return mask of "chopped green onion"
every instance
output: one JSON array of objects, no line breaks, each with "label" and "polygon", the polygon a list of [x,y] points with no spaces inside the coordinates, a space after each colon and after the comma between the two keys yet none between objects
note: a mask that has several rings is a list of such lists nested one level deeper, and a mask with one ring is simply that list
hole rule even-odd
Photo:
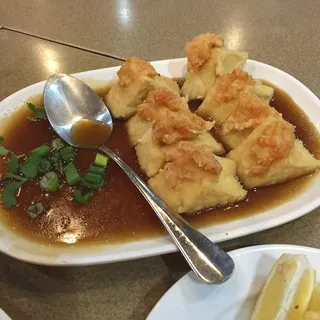
[{"label": "chopped green onion", "polygon": [[96,175],[101,175],[103,177],[105,174],[105,169],[101,167],[94,166],[90,166],[90,167],[87,172],[89,173],[98,174]]},{"label": "chopped green onion", "polygon": [[24,174],[26,178],[34,178],[36,177],[38,173],[38,169],[41,159],[40,155],[37,153],[31,153],[31,154],[28,159],[27,162],[20,167],[20,172]]},{"label": "chopped green onion", "polygon": [[20,176],[12,173],[13,172],[8,172],[4,173],[3,177],[7,179],[14,179],[20,181],[26,182],[27,180],[27,179]]},{"label": "chopped green onion", "polygon": [[42,145],[36,148],[31,151],[31,155],[34,154],[36,154],[40,156],[41,157],[45,156],[53,149],[50,146],[46,145]]},{"label": "chopped green onion", "polygon": [[74,192],[74,199],[76,203],[80,204],[87,203],[92,197],[94,193],[93,191],[90,191],[84,195],[83,196],[81,190],[77,189]]},{"label": "chopped green onion", "polygon": [[94,164],[97,166],[105,168],[107,166],[109,159],[108,157],[102,154],[98,153],[97,152],[94,162]]},{"label": "chopped green onion", "polygon": [[4,137],[0,136],[0,144],[2,144],[4,140]]},{"label": "chopped green onion", "polygon": [[56,191],[58,189],[59,185],[59,180],[58,176],[55,172],[51,171],[50,171],[43,176],[40,181],[40,188],[45,191],[52,192]]},{"label": "chopped green onion", "polygon": [[100,184],[103,179],[104,178],[100,175],[92,173],[86,172],[83,178],[83,180],[89,183],[90,184],[95,185]]},{"label": "chopped green onion", "polygon": [[[96,183],[92,183],[88,182],[88,177],[87,175],[87,180],[83,179],[82,179],[81,183],[82,181],[83,186],[85,186],[87,188],[91,188],[98,189],[102,187],[103,187],[104,183],[104,181],[102,178],[100,182]],[[86,172],[85,177],[87,174]]]},{"label": "chopped green onion", "polygon": [[74,148],[70,146],[66,146],[60,150],[60,155],[63,161],[67,164],[73,162],[71,163],[75,163],[76,159],[75,154],[75,150]]},{"label": "chopped green onion", "polygon": [[8,171],[14,173],[15,175],[18,171],[19,163],[19,158],[15,155],[13,154],[8,160],[7,165]]},{"label": "chopped green onion", "polygon": [[45,213],[45,209],[44,205],[40,202],[41,203],[37,203],[34,205],[30,205],[27,209],[27,214],[31,219],[35,219],[37,218],[44,213]]},{"label": "chopped green onion", "polygon": [[57,138],[53,140],[52,143],[52,148],[56,150],[59,150],[63,148],[64,146],[65,148],[65,144],[62,139],[58,138]]},{"label": "chopped green onion", "polygon": [[61,173],[63,173],[62,164],[62,162],[59,151],[57,151],[52,154],[51,159],[50,159],[53,164],[54,168],[60,172]]},{"label": "chopped green onion", "polygon": [[7,185],[3,191],[2,194],[2,203],[3,203],[5,207],[10,208],[16,205],[17,203],[15,194],[16,192],[21,186],[24,182],[20,181],[22,182],[13,182]]},{"label": "chopped green onion", "polygon": [[5,148],[1,145],[0,146],[0,155],[3,155],[4,156],[8,154],[9,152],[9,150]]},{"label": "chopped green onion", "polygon": [[27,105],[29,108],[35,115],[34,117],[28,117],[28,119],[33,121],[37,119],[42,119],[46,118],[46,114],[45,109],[40,107],[36,107],[33,103],[29,102],[28,101]]},{"label": "chopped green onion", "polygon": [[69,185],[73,185],[81,181],[81,177],[78,172],[74,164],[73,163],[69,163],[66,167],[63,168],[63,171],[65,174],[68,186]]},{"label": "chopped green onion", "polygon": [[50,161],[48,159],[42,158],[40,161],[39,165],[38,170],[40,173],[45,173],[49,172],[52,166]]}]

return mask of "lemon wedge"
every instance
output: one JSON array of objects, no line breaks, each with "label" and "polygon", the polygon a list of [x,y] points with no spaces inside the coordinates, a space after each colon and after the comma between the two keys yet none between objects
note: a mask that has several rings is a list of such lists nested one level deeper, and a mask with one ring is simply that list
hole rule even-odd
[{"label": "lemon wedge", "polygon": [[301,320],[308,307],[311,297],[315,287],[315,270],[312,269],[307,258],[303,255],[283,254],[276,262],[269,273],[265,283],[260,294],[252,315],[251,320]]},{"label": "lemon wedge", "polygon": [[308,310],[304,315],[303,320],[320,320],[320,285],[318,284],[313,292],[309,305]]},{"label": "lemon wedge", "polygon": [[312,295],[308,309],[308,310],[315,311],[320,311],[320,284],[317,284],[315,288]]}]

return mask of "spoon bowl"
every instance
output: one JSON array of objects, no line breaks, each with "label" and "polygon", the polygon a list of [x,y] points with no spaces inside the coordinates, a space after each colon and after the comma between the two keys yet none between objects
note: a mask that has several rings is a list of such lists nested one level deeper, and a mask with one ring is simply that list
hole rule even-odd
[{"label": "spoon bowl", "polygon": [[[149,188],[127,164],[115,153],[104,145],[112,131],[113,125],[111,114],[104,103],[99,97],[91,88],[81,81],[71,76],[63,74],[56,74],[49,78],[44,89],[44,104],[47,115],[51,125],[58,135],[69,144],[77,147],[92,148],[96,148],[110,157],[113,161],[117,163],[135,185],[153,209],[163,224],[190,266],[195,273],[203,282],[211,284],[219,284],[224,282],[232,276],[235,267],[232,258],[218,246],[211,241],[200,232],[192,227],[184,218],[174,212],[158,197],[152,192]],[[74,135],[75,129],[80,123],[86,123],[87,131],[84,135],[86,139],[75,139]],[[91,136],[90,131],[96,125],[101,127],[105,137],[101,140],[99,134]],[[107,130],[102,126],[107,126]]]},{"label": "spoon bowl", "polygon": [[48,119],[51,125],[60,137],[69,144],[76,147],[91,148],[95,148],[103,144],[99,142],[96,146],[92,140],[93,145],[81,144],[79,139],[72,139],[72,130],[75,124],[85,120],[97,121],[103,124],[109,128],[109,134],[106,138],[106,141],[113,130],[113,122],[111,114],[103,101],[91,88],[75,77],[60,73],[52,76],[46,82],[44,90],[44,104]]}]

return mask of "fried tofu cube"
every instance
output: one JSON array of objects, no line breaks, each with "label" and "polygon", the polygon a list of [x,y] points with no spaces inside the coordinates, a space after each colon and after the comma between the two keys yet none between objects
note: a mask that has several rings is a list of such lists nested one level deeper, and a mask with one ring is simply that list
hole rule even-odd
[{"label": "fried tofu cube", "polygon": [[200,116],[204,118],[216,120],[218,125],[219,125],[226,120],[236,107],[241,93],[244,92],[247,86],[253,86],[255,83],[254,79],[246,72],[240,69],[236,69],[231,73],[225,74],[219,77],[216,82],[214,86],[209,90],[206,97],[196,112]]},{"label": "fried tofu cube", "polygon": [[218,130],[220,134],[220,138],[229,150],[235,149],[241,143],[254,131],[256,127],[263,123],[269,117],[278,115],[280,119],[281,117],[274,108],[270,107],[265,100],[262,99],[253,94],[246,93],[242,93],[240,96],[236,107],[227,119],[223,122],[221,126]]},{"label": "fried tofu cube", "polygon": [[[148,129],[150,130],[140,138],[136,145],[135,149],[137,156],[141,169],[145,172],[148,177],[152,177],[157,173],[164,167],[165,161],[165,152],[171,147],[162,144],[152,137],[152,129]],[[203,133],[199,134],[199,136],[193,140],[186,142],[190,145],[199,146],[206,145],[212,153],[219,154],[224,154],[225,150],[223,146],[213,138],[213,137],[208,131]],[[184,141],[180,141],[172,146],[178,145],[182,143],[187,143]]]},{"label": "fried tofu cube", "polygon": [[201,34],[196,37],[186,44],[185,50],[188,61],[188,70],[185,81],[181,90],[183,95],[189,97],[189,99],[196,99],[203,98],[206,94],[208,90],[213,84],[216,78],[216,70],[218,54],[217,48],[223,47],[223,39],[212,33],[208,33],[204,34]]},{"label": "fried tofu cube", "polygon": [[269,104],[274,94],[274,90],[273,88],[263,84],[262,81],[258,80],[254,80],[256,81],[256,84],[253,86],[248,87],[247,90],[248,93],[251,93],[259,97]]},{"label": "fried tofu cube", "polygon": [[276,184],[298,177],[318,169],[320,165],[320,161],[314,158],[304,146],[301,141],[295,138],[293,126],[284,120],[274,117],[266,121],[252,132],[238,147],[228,153],[227,157],[233,160],[237,163],[237,173],[244,186],[249,189],[251,188]]},{"label": "fried tofu cube", "polygon": [[141,104],[146,97],[149,91],[164,87],[172,91],[178,96],[180,96],[180,90],[178,84],[173,80],[163,76],[159,76],[151,64],[147,62],[134,57],[131,57],[126,60],[117,73],[119,80],[114,83],[105,98],[105,100],[112,113],[115,118],[127,118],[135,114],[138,105]]},{"label": "fried tofu cube", "polygon": [[237,106],[240,97],[244,92],[251,93],[268,102],[270,101],[273,95],[273,89],[267,86],[265,86],[259,81],[254,80],[248,73],[240,69],[237,69],[228,74],[225,74],[219,77],[213,87],[208,92],[206,97],[196,112],[200,117],[207,119],[212,119],[216,121],[217,125],[221,125],[231,114]]},{"label": "fried tofu cube", "polygon": [[213,155],[206,146],[193,146],[182,144],[165,155],[168,161],[163,170],[147,181],[150,187],[163,201],[177,213],[191,212],[196,212],[203,209],[236,202],[241,200],[245,197],[247,192],[243,189],[236,176],[236,165],[234,161]]},{"label": "fried tofu cube", "polygon": [[135,146],[138,142],[152,127],[152,123],[149,121],[143,119],[138,115],[137,114],[133,116],[126,122],[125,126],[126,125],[128,135],[131,146]]},{"label": "fried tofu cube", "polygon": [[157,74],[154,68],[147,62],[134,57],[131,57],[126,60],[117,73],[119,79],[112,87],[106,97],[107,104],[115,118],[127,118],[134,114],[138,105],[144,100],[147,94],[152,88],[152,80]]},{"label": "fried tofu cube", "polygon": [[223,48],[223,39],[214,34],[207,33],[199,35],[186,44],[185,50],[188,61],[188,70],[185,81],[182,87],[182,94],[189,97],[189,99],[201,99],[205,97],[208,91],[216,81],[216,76],[233,71],[234,69],[239,68],[244,64],[248,57],[247,52],[235,52],[229,51]]},{"label": "fried tofu cube", "polygon": [[165,159],[164,158],[164,151],[163,147],[157,140],[152,137],[152,129],[150,129],[138,142],[135,147],[136,152],[139,164],[141,168],[149,178],[153,176],[162,168],[163,168]]},{"label": "fried tofu cube", "polygon": [[161,114],[165,113],[167,109],[174,111],[183,110],[189,110],[186,98],[180,98],[179,94],[168,88],[163,87],[159,87],[158,89],[153,90],[148,93],[147,97],[143,103],[138,106],[137,110],[137,114],[130,118],[126,123],[127,130],[129,137],[130,143],[135,146],[137,143],[143,136],[152,126],[152,124],[157,116]]},{"label": "fried tofu cube", "polygon": [[168,89],[174,93],[179,97],[180,97],[180,89],[178,84],[177,83],[177,82],[170,78],[164,76],[158,75],[154,77],[152,83],[153,90],[155,90],[159,88],[164,88]]},{"label": "fried tofu cube", "polygon": [[227,73],[231,73],[233,70],[241,68],[245,63],[248,58],[248,53],[246,52],[232,51],[224,49],[226,48],[221,48],[219,49],[218,50],[218,54],[216,72],[217,75],[222,75]]}]

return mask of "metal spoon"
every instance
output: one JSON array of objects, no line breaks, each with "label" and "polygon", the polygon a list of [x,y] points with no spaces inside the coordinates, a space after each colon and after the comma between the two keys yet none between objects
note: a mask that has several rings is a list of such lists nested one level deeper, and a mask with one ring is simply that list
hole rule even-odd
[{"label": "metal spoon", "polygon": [[[122,169],[139,190],[153,209],[167,230],[193,270],[203,282],[218,284],[222,283],[231,277],[234,271],[234,263],[228,254],[193,227],[179,215],[175,214],[162,200],[157,197],[126,163],[122,161],[118,155],[104,145],[100,146],[92,146],[107,155],[122,168]],[[44,90],[44,104],[47,116],[52,126],[58,135],[69,144],[78,147],[89,147],[80,143],[75,144],[71,134],[74,124],[82,120],[96,120],[104,123],[110,127],[110,134],[113,127],[113,122],[109,110],[101,99],[91,88],[81,81],[71,76],[64,74],[55,74],[47,80]]]}]

